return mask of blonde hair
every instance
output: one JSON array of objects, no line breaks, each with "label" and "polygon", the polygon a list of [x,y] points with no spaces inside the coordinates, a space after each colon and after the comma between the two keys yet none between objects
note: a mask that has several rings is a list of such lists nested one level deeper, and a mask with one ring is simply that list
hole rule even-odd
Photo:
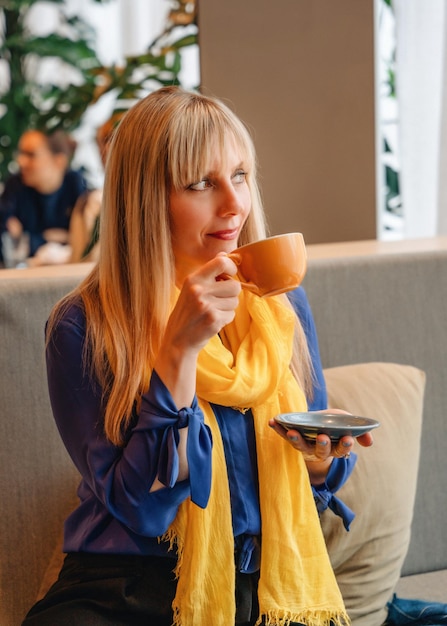
[{"label": "blonde hair", "polygon": [[[248,170],[247,179],[252,201],[251,211],[242,230],[238,244],[242,245],[266,236],[265,220],[256,179],[256,161],[254,147],[246,127],[228,107],[216,99],[175,87],[165,87],[137,102],[124,116],[114,133],[106,167],[100,237],[101,243],[98,263],[87,278],[56,307],[50,320],[48,336],[66,306],[81,294],[87,321],[85,361],[104,389],[105,411],[105,433],[114,444],[122,444],[134,409],[148,385],[151,371],[172,306],[175,281],[175,267],[171,241],[169,206],[170,192],[200,179],[206,172],[217,142],[223,154],[228,140],[234,141],[242,153]],[[298,379],[309,388],[310,360],[301,324],[297,324],[297,342],[293,370]]]}]

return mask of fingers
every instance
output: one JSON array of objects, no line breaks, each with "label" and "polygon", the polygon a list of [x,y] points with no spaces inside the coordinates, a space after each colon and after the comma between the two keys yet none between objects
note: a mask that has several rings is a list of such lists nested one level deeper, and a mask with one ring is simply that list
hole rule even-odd
[{"label": "fingers", "polygon": [[[287,430],[274,420],[270,420],[268,425],[284,439],[290,443],[293,447],[301,452],[306,460],[317,461],[325,461],[330,457],[340,458],[349,456],[354,448],[355,440],[352,436],[346,436],[335,442],[331,442],[330,438],[326,435],[322,434],[317,435],[316,440],[306,440],[297,430],[291,429]],[[360,445],[371,445],[371,443],[362,443],[359,438]]]},{"label": "fingers", "polygon": [[239,302],[239,296],[241,289],[240,282],[229,279],[222,279],[222,276],[233,272],[232,261],[224,257],[217,257],[186,278],[182,287],[181,298],[187,300],[204,322],[210,324],[214,332],[218,332],[222,327],[232,321]]},{"label": "fingers", "polygon": [[331,455],[331,447],[329,437],[319,434],[316,441],[306,440],[297,430],[291,429],[287,430],[273,419],[269,421],[269,426],[280,436],[291,444],[293,448],[300,451],[306,461],[326,461]]},{"label": "fingers", "polygon": [[239,294],[241,288],[240,281],[231,279],[237,274],[237,265],[224,253],[220,253],[213,261],[205,266],[203,267],[210,270],[212,279],[219,284],[220,289],[226,287]]},{"label": "fingers", "polygon": [[187,276],[182,287],[195,285],[200,286],[208,292],[218,297],[227,297],[238,296],[241,290],[241,286],[239,282],[230,278],[237,273],[237,268],[234,262],[222,253],[198,269]]},{"label": "fingers", "polygon": [[349,457],[354,446],[355,441],[353,437],[349,436],[343,437],[337,442],[332,447],[334,457],[339,458],[345,457]]},{"label": "fingers", "polygon": [[358,439],[357,440],[361,446],[365,447],[369,447],[372,446],[374,441],[373,436],[370,432],[369,432],[356,438]]},{"label": "fingers", "polygon": [[219,255],[186,277],[181,287],[179,298],[171,314],[165,333],[165,339],[166,343],[183,351],[192,349],[199,351],[209,340],[234,319],[236,309],[239,303],[239,296],[241,289],[240,282],[233,280],[216,280],[220,275],[234,273],[235,269],[234,263],[225,256]]}]

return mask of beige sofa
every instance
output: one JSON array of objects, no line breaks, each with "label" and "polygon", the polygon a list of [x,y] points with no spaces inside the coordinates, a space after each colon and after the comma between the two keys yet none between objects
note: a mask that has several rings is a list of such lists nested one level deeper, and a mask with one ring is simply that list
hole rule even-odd
[{"label": "beige sofa", "polygon": [[[444,412],[447,405],[447,326],[444,315],[447,304],[447,240],[440,239],[411,245],[366,243],[309,247],[309,269],[304,283],[313,309],[319,336],[321,353],[332,404],[379,419],[382,425],[375,433],[375,445],[369,450],[358,449],[359,459],[356,469],[341,495],[358,514],[348,534],[342,528],[339,520],[330,511],[323,514],[322,523],[337,576],[355,626],[380,626],[386,614],[385,605],[396,588],[402,596],[447,601],[447,547],[444,516],[447,509],[445,478],[447,474],[447,423]],[[0,625],[17,626],[41,589],[53,575],[47,568],[56,565],[54,551],[59,541],[64,517],[76,501],[77,476],[61,443],[51,415],[47,393],[43,352],[44,323],[53,304],[82,278],[89,267],[77,265],[44,269],[0,271],[0,469],[3,503],[0,519]]]}]

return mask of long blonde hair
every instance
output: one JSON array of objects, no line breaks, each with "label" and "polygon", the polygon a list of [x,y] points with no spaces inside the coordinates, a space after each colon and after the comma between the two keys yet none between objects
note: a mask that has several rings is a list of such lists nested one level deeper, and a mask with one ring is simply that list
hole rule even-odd
[{"label": "long blonde hair", "polygon": [[[65,307],[76,297],[82,297],[87,323],[86,351],[84,357],[92,375],[96,376],[104,391],[105,409],[105,434],[115,444],[122,444],[134,408],[149,385],[150,374],[171,309],[175,282],[175,266],[171,242],[169,203],[170,192],[184,187],[205,174],[217,142],[223,152],[229,138],[235,141],[245,158],[248,168],[247,182],[252,198],[251,210],[237,243],[241,245],[266,237],[265,220],[256,178],[256,159],[253,144],[245,126],[228,107],[216,99],[175,87],[165,87],[137,102],[125,115],[114,133],[106,169],[100,231],[101,246],[98,264],[81,284],[55,308],[50,319],[48,337]],[[305,387],[310,387],[310,361],[303,330],[298,322],[293,372]]]}]

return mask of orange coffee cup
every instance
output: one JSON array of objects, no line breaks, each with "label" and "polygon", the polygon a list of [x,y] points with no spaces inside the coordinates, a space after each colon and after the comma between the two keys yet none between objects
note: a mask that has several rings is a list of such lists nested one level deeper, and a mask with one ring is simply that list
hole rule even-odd
[{"label": "orange coffee cup", "polygon": [[299,286],[305,275],[307,267],[307,255],[303,235],[299,233],[288,233],[274,236],[239,247],[227,255],[238,265],[238,271],[235,278],[241,282],[242,287],[262,297],[280,294],[291,290]]}]

